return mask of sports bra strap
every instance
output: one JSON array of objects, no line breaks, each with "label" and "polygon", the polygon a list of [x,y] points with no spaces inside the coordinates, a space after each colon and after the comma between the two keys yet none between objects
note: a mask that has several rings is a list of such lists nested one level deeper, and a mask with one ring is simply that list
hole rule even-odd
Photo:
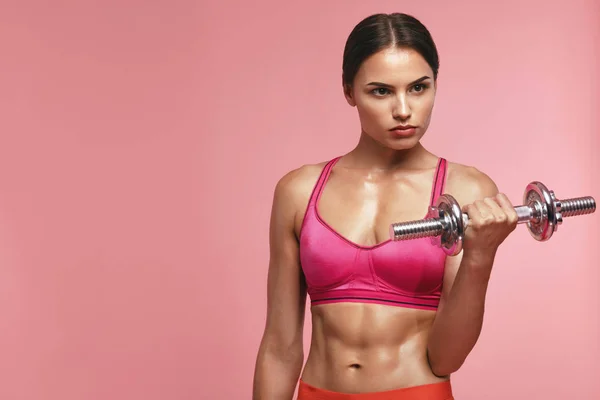
[{"label": "sports bra strap", "polygon": [[[430,205],[434,205],[438,198],[444,193],[447,170],[447,162],[444,158],[440,158],[437,165],[431,195]],[[324,167],[313,189],[309,202],[309,206],[313,207],[320,196],[324,184],[327,180],[333,166],[340,157],[336,157],[328,162]]]},{"label": "sports bra strap", "polygon": [[325,182],[329,176],[332,168],[335,163],[340,157],[336,157],[328,162],[324,167],[320,174],[319,178],[314,187],[309,201],[309,206],[312,207],[314,206],[320,195],[322,189]]},{"label": "sports bra strap", "polygon": [[444,194],[445,185],[447,169],[447,162],[444,158],[440,158],[437,165],[431,197],[430,205],[434,205],[442,194]]}]

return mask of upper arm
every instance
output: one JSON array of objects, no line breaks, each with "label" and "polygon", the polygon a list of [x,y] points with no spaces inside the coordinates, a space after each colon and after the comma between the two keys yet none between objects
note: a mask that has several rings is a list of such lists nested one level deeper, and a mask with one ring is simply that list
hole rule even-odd
[{"label": "upper arm", "polygon": [[276,185],[273,198],[269,231],[269,261],[267,281],[267,313],[263,344],[268,351],[284,354],[302,345],[305,307],[306,299],[306,291],[299,258],[299,247],[295,232],[295,221],[298,208],[297,192],[298,188],[295,184],[296,172],[294,171],[285,175]]},{"label": "upper arm", "polygon": [[[492,197],[498,194],[498,188],[494,181],[486,174],[473,167],[458,166],[455,170],[448,172],[447,192],[455,198],[461,207],[461,208],[478,200],[482,200],[487,197]],[[442,294],[438,308],[438,312],[442,309],[446,298],[449,294],[451,290],[463,256],[463,251],[455,256],[450,256],[446,258]]]}]

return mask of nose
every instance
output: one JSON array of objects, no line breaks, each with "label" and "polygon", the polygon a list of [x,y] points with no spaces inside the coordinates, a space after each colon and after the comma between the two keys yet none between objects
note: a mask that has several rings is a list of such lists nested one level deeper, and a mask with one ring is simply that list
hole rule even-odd
[{"label": "nose", "polygon": [[406,97],[404,94],[400,94],[397,99],[394,105],[393,110],[393,115],[394,119],[400,120],[404,120],[408,119],[411,115],[411,111],[410,106]]}]

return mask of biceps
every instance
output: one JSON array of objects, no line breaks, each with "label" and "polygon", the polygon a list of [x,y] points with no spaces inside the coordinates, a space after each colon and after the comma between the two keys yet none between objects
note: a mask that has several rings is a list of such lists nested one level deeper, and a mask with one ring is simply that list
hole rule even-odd
[{"label": "biceps", "polygon": [[301,270],[299,254],[299,244],[295,234],[294,223],[296,217],[293,188],[288,181],[284,180],[276,186],[271,218],[269,240],[270,255],[268,271],[267,290],[267,316],[265,336],[270,344],[278,350],[285,351],[295,345],[302,342],[306,293],[303,274]]},{"label": "biceps", "polygon": [[304,313],[306,298],[306,291],[302,274],[298,262],[288,259],[278,258],[271,259],[269,270],[267,294],[267,328],[278,336],[282,335],[289,338],[299,333],[301,334],[301,330],[304,320]]},{"label": "biceps", "polygon": [[300,267],[298,244],[292,230],[287,230],[273,236],[267,286],[267,312],[266,335],[277,348],[285,351],[302,341],[305,314],[306,294],[305,281]]}]

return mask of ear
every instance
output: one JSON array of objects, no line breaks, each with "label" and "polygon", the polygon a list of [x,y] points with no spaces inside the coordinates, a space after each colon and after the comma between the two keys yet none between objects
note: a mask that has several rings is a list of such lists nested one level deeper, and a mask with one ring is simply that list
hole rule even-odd
[{"label": "ear", "polygon": [[352,86],[348,84],[343,84],[343,89],[344,95],[349,105],[353,107],[357,105],[354,99]]}]

